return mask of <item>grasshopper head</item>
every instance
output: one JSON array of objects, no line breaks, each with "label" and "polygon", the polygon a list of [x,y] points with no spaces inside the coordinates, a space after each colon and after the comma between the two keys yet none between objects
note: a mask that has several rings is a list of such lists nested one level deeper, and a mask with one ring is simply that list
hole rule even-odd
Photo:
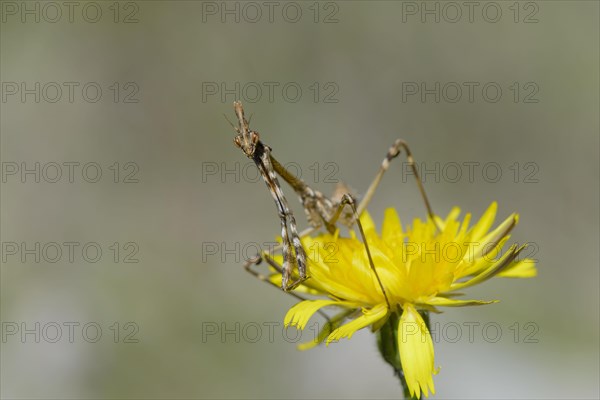
[{"label": "grasshopper head", "polygon": [[235,100],[234,105],[235,114],[238,120],[238,127],[234,127],[237,133],[234,139],[234,144],[244,152],[247,157],[252,158],[254,155],[259,138],[258,132],[250,130],[249,126],[249,122],[245,119],[244,112],[241,102]]}]

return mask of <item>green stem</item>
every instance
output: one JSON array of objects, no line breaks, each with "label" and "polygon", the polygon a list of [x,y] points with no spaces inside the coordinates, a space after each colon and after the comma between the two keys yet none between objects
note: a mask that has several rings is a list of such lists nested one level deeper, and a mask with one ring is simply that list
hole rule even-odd
[{"label": "green stem", "polygon": [[[399,315],[397,312],[393,312],[385,323],[377,333],[377,341],[379,350],[384,360],[393,367],[395,376],[397,376],[403,389],[403,394],[405,399],[417,399],[411,396],[402,368],[398,346],[398,333]],[[429,330],[429,316],[428,312],[424,311],[420,312]]]}]

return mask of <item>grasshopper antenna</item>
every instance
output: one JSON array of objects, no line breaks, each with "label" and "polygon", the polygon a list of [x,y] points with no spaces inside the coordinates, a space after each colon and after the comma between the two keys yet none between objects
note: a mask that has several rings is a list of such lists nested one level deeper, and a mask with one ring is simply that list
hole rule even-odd
[{"label": "grasshopper antenna", "polygon": [[232,127],[238,134],[239,132],[239,128],[234,125],[229,119],[225,113],[223,113],[223,115],[225,119]]}]

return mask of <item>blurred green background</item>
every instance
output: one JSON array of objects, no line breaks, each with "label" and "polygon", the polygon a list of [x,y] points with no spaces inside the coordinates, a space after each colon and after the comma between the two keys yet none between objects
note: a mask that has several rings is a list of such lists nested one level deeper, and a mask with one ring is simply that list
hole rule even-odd
[{"label": "blurred green background", "polygon": [[[442,367],[435,379],[438,398],[598,398],[599,394],[599,120],[599,3],[594,1],[478,2],[471,11],[463,3],[378,1],[273,3],[168,1],[47,3],[3,2],[0,46],[2,191],[1,196],[1,396],[9,398],[400,398],[401,390],[389,367],[379,357],[372,333],[361,331],[348,341],[299,353],[295,348],[296,331],[282,332],[282,317],[295,300],[253,278],[242,269],[243,259],[273,241],[280,229],[274,205],[254,167],[232,143],[234,132],[222,116],[233,119],[232,102],[239,97],[253,118],[251,123],[281,162],[290,163],[308,183],[328,194],[338,179],[363,194],[394,138],[405,138],[426,174],[425,185],[435,210],[444,216],[455,204],[478,217],[493,200],[499,201],[499,219],[517,210],[522,217],[511,241],[532,243],[530,255],[538,260],[539,277],[528,280],[494,280],[468,291],[467,298],[500,299],[501,303],[479,308],[452,309],[431,318],[437,324],[436,365]],[[389,205],[397,208],[405,224],[426,213],[403,161],[395,161],[369,209],[378,222]],[[308,224],[289,187],[284,187],[302,229]],[[434,92],[421,97],[421,84]]]}]

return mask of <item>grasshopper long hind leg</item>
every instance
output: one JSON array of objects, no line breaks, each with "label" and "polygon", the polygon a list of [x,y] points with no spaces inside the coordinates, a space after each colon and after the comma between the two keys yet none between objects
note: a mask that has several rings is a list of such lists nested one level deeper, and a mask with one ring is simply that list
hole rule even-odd
[{"label": "grasshopper long hind leg", "polygon": [[372,198],[384,174],[389,168],[391,161],[399,155],[402,149],[406,155],[407,160],[415,178],[420,193],[427,210],[428,216],[435,224],[438,231],[441,231],[434,214],[416,166],[416,163],[406,142],[398,138],[390,148],[379,169],[379,170],[357,208],[357,211],[359,215],[365,210]]},{"label": "grasshopper long hind leg", "polygon": [[355,202],[351,195],[347,194],[344,194],[333,217],[329,222],[331,225],[335,225],[342,212],[344,207],[347,206],[351,207],[353,212],[355,221],[358,227],[364,244],[370,267],[376,278],[378,284],[387,303],[388,309],[391,309],[390,303],[384,286],[374,264],[371,253],[364,230],[360,221]]}]

